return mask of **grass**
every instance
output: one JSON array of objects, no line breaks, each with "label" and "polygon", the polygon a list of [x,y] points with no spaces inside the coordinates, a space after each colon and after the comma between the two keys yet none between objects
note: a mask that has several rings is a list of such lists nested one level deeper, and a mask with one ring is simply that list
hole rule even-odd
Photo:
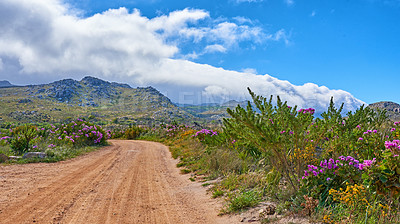
[{"label": "grass", "polygon": [[[240,152],[219,147],[212,148],[200,143],[191,137],[178,137],[165,140],[164,143],[168,145],[173,158],[181,160],[176,166],[182,168],[180,172],[184,174],[192,172],[196,175],[205,175],[208,180],[214,179],[218,177],[222,177],[221,181],[216,182],[210,190],[213,198],[225,197],[226,201],[226,206],[221,213],[230,213],[237,212],[250,207],[256,206],[263,199],[265,195],[273,194],[272,189],[277,192],[276,188],[280,178],[276,171],[265,172],[263,169],[255,169],[258,171],[252,171],[248,168],[257,166],[258,161],[254,160],[253,158],[241,155],[239,156]],[[201,186],[209,186],[211,183],[205,183]]]},{"label": "grass", "polygon": [[237,194],[233,194],[233,195],[229,197],[229,202],[230,202],[226,210],[227,213],[236,212],[241,211],[246,208],[255,206],[261,201],[262,197],[261,193],[256,191],[257,190],[251,190],[247,191],[241,192]]},{"label": "grass", "polygon": [[189,169],[182,169],[180,172],[183,174],[187,174],[191,172]]},{"label": "grass", "polygon": [[206,187],[212,184],[210,183],[203,183],[202,186],[204,187]]},{"label": "grass", "polygon": [[223,190],[219,189],[215,189],[212,194],[212,198],[215,198],[223,196],[225,193]]}]

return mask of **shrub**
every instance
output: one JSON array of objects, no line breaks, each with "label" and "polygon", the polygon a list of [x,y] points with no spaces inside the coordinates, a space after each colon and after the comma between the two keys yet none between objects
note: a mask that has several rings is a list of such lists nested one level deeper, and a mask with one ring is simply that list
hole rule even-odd
[{"label": "shrub", "polygon": [[147,130],[143,128],[136,126],[133,125],[131,126],[127,129],[125,130],[124,134],[124,138],[129,139],[136,139],[142,135],[143,134],[147,132]]},{"label": "shrub", "polygon": [[12,133],[12,137],[10,141],[10,146],[13,151],[17,154],[22,154],[29,151],[31,148],[32,144],[37,136],[37,127],[32,125],[26,124],[27,125],[20,126],[14,129]]},{"label": "shrub", "polygon": [[109,134],[105,132],[101,126],[97,125],[78,119],[77,121],[73,121],[68,124],[62,124],[60,128],[53,127],[54,130],[50,130],[50,132],[55,138],[55,143],[62,144],[67,144],[77,146],[105,145],[106,141],[109,136]]}]

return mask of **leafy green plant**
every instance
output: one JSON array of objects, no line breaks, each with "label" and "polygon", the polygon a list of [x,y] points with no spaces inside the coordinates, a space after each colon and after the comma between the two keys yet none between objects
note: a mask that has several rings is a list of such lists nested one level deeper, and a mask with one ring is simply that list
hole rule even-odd
[{"label": "leafy green plant", "polygon": [[249,88],[249,92],[253,100],[255,106],[254,110],[249,102],[246,109],[238,106],[234,111],[228,108],[227,112],[231,115],[232,119],[224,119],[224,130],[230,134],[239,141],[248,142],[258,147],[273,166],[282,173],[294,191],[297,191],[300,185],[297,177],[301,175],[304,165],[300,159],[294,160],[291,164],[289,156],[294,153],[294,149],[299,148],[304,149],[309,141],[308,132],[308,128],[312,125],[313,119],[314,109],[311,108],[297,111],[296,107],[293,108],[287,105],[287,102],[282,102],[278,96],[276,107],[272,103],[272,97],[268,100],[261,96],[255,95]]},{"label": "leafy green plant", "polygon": [[13,151],[17,154],[22,154],[29,151],[31,148],[34,141],[37,136],[37,127],[32,125],[26,124],[27,125],[20,126],[14,129],[12,133],[12,137],[10,141],[10,146]]}]

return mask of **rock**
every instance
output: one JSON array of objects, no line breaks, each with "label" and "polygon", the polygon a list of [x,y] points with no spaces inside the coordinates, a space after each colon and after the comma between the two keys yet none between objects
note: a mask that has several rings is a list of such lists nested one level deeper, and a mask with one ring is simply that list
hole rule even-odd
[{"label": "rock", "polygon": [[268,206],[267,204],[265,208],[264,211],[265,209],[265,214],[267,215],[271,215],[275,214],[276,210],[276,206],[272,204],[268,204]]},{"label": "rock", "polygon": [[46,89],[42,88],[43,89],[39,89],[36,93],[36,94],[40,94],[45,92]]},{"label": "rock", "polygon": [[9,156],[9,158],[8,156],[9,160],[17,160],[23,158],[20,156]]},{"label": "rock", "polygon": [[9,157],[6,155],[2,153],[0,153],[0,163],[1,163],[5,162],[9,160]]},{"label": "rock", "polygon": [[29,153],[25,153],[22,158],[26,159],[27,158],[44,158],[46,157],[46,153],[42,152],[27,152]]}]

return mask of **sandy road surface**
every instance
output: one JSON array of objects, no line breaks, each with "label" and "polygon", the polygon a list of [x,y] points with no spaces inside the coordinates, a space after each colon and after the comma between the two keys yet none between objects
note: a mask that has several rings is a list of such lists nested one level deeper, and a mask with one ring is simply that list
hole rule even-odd
[{"label": "sandy road surface", "polygon": [[193,183],[189,181],[187,176],[180,175],[175,162],[171,157],[168,148],[159,143],[140,141],[120,141],[111,141],[112,145],[73,160],[50,164],[32,164],[5,166],[0,166],[0,223],[12,224],[17,223],[86,223],[92,224],[103,223],[170,223],[174,224],[183,223],[234,223],[233,218],[217,216],[220,205],[205,194],[205,189],[198,183]]}]

